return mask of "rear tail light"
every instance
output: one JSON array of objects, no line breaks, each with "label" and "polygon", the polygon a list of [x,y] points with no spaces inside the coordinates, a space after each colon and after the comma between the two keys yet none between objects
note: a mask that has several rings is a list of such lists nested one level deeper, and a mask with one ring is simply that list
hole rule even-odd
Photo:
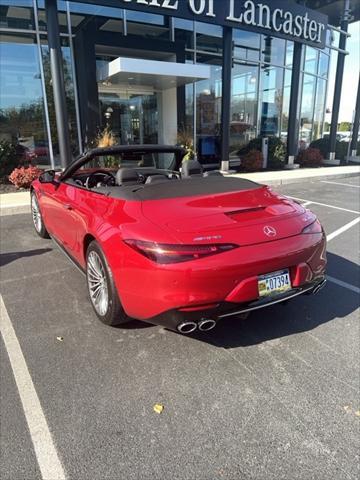
[{"label": "rear tail light", "polygon": [[214,255],[234,249],[239,245],[231,244],[192,245],[184,245],[162,244],[151,242],[129,239],[124,242],[141,254],[153,261],[160,264],[167,264],[183,262],[202,258]]},{"label": "rear tail light", "polygon": [[313,234],[322,233],[323,231],[322,227],[319,221],[317,220],[314,221],[314,222],[304,228],[302,232],[304,234]]}]

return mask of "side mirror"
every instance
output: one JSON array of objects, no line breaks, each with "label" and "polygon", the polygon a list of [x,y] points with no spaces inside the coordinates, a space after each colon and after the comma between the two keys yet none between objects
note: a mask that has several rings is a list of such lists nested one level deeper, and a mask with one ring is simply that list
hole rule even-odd
[{"label": "side mirror", "polygon": [[55,179],[55,171],[53,170],[46,170],[48,171],[44,171],[39,177],[39,182],[42,183],[54,183]]}]

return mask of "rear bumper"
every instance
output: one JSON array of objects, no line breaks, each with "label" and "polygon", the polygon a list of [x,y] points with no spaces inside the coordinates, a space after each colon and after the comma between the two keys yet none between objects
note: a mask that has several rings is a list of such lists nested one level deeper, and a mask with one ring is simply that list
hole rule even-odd
[{"label": "rear bumper", "polygon": [[288,268],[290,272],[292,288],[295,293],[306,286],[314,286],[324,275],[326,264],[326,242],[324,234],[313,235],[301,235],[260,245],[241,247],[225,253],[194,261],[168,265],[156,265],[126,245],[126,254],[119,252],[119,261],[111,266],[122,305],[129,317],[156,323],[154,319],[168,312],[184,310],[204,311],[203,306],[216,305],[217,310],[221,305],[222,314],[240,305],[245,306],[258,300],[258,276]]},{"label": "rear bumper", "polygon": [[212,319],[217,322],[224,318],[240,316],[249,312],[261,309],[280,303],[286,302],[301,295],[308,294],[316,294],[326,285],[326,279],[324,276],[316,279],[317,280],[298,288],[294,288],[285,293],[267,297],[263,299],[259,299],[249,302],[239,304],[235,304],[231,302],[223,302],[213,308],[197,311],[188,312],[176,309],[168,311],[147,320],[149,322],[154,324],[163,326],[172,330],[176,330],[179,325],[184,322],[193,322],[198,323],[203,319]]}]

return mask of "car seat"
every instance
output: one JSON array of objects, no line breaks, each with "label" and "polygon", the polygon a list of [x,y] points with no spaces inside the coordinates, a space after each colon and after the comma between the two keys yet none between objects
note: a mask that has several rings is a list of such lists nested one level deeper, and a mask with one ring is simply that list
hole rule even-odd
[{"label": "car seat", "polygon": [[203,172],[203,168],[201,164],[196,160],[187,160],[182,163],[181,170],[181,177],[184,178],[189,178],[195,176],[202,176]]},{"label": "car seat", "polygon": [[122,167],[117,171],[116,176],[116,185],[120,186],[125,185],[134,185],[139,183],[139,176],[136,170],[132,168]]}]

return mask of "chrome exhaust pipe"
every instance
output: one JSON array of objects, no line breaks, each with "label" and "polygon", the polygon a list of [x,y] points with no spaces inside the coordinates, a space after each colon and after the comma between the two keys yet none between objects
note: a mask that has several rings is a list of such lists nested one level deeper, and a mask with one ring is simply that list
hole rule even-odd
[{"label": "chrome exhaust pipe", "polygon": [[208,331],[212,329],[216,326],[216,321],[212,319],[204,319],[199,322],[198,327],[200,331]]},{"label": "chrome exhaust pipe", "polygon": [[183,322],[178,325],[177,328],[178,331],[183,334],[189,334],[193,332],[197,329],[197,325],[195,322],[191,322]]},{"label": "chrome exhaust pipe", "polygon": [[324,279],[316,286],[315,286],[312,292],[313,294],[317,294],[325,285],[326,283],[326,279]]}]

